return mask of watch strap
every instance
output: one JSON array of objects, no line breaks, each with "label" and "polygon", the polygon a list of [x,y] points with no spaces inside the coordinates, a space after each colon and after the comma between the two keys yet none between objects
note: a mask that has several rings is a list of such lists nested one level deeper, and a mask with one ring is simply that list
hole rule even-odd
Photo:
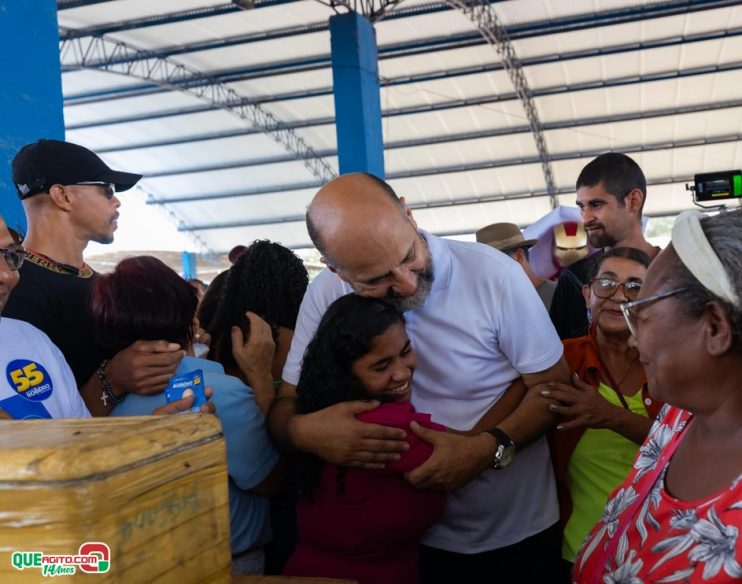
[{"label": "watch strap", "polygon": [[503,431],[496,427],[491,429],[487,430],[497,441],[497,447],[492,467],[496,470],[501,470],[510,464],[515,452],[515,445],[512,439]]}]

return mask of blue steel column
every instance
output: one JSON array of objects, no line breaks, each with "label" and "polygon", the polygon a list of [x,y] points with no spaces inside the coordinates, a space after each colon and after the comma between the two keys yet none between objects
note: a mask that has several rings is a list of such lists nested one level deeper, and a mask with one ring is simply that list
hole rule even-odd
[{"label": "blue steel column", "polygon": [[0,74],[2,78],[0,85],[0,128],[0,210],[8,226],[25,231],[26,218],[12,182],[11,162],[19,148],[40,138],[64,139],[63,107],[56,0],[13,0],[2,3],[0,11]]},{"label": "blue steel column", "polygon": [[361,15],[352,13],[334,16],[329,19],[330,28],[337,141],[340,174],[352,172],[368,172],[384,179],[384,159],[376,41],[374,26]]},{"label": "blue steel column", "polygon": [[183,278],[186,279],[190,279],[197,278],[197,267],[196,254],[192,252],[182,251],[182,256]]}]

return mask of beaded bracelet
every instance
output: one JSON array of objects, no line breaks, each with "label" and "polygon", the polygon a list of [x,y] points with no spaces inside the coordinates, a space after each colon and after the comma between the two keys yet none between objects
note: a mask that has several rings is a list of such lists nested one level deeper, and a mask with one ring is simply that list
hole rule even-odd
[{"label": "beaded bracelet", "polygon": [[127,394],[123,394],[121,397],[117,397],[113,392],[110,383],[105,374],[105,368],[109,360],[104,360],[97,369],[96,374],[100,382],[102,390],[101,399],[106,407],[108,399],[110,399],[112,404],[115,406],[123,402]]}]

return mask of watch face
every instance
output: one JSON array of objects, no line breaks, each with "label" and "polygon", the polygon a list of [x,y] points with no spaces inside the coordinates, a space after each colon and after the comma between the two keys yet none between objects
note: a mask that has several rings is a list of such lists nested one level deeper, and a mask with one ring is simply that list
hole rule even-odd
[{"label": "watch face", "polygon": [[514,445],[506,446],[500,444],[497,448],[493,465],[493,469],[499,470],[503,469],[511,463],[514,457],[515,450]]},{"label": "watch face", "polygon": [[504,468],[512,462],[515,452],[515,445],[509,437],[509,436],[497,428],[488,431],[494,436],[497,441],[498,445],[495,452],[492,468],[499,470]]},{"label": "watch face", "polygon": [[514,457],[515,452],[515,448],[511,445],[510,447],[503,449],[503,453],[499,462],[499,468],[504,468],[509,465],[512,461]]}]

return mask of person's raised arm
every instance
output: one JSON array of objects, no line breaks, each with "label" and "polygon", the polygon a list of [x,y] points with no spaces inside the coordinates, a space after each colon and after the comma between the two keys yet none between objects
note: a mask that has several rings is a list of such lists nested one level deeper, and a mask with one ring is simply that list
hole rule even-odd
[{"label": "person's raised arm", "polygon": [[252,389],[256,404],[263,416],[267,416],[273,402],[276,397],[271,370],[275,352],[275,347],[270,326],[261,318],[253,312],[247,311],[246,316],[250,324],[250,329],[247,342],[240,327],[233,326],[231,330],[232,354],[238,366],[245,376],[247,383]]},{"label": "person's raised arm", "polygon": [[385,462],[399,460],[399,452],[407,449],[406,432],[400,429],[358,421],[355,416],[378,406],[378,401],[356,401],[340,403],[309,414],[298,414],[296,404],[296,386],[283,382],[268,418],[268,431],[277,447],[285,451],[299,450],[311,452],[329,463],[372,469],[382,469]]}]

